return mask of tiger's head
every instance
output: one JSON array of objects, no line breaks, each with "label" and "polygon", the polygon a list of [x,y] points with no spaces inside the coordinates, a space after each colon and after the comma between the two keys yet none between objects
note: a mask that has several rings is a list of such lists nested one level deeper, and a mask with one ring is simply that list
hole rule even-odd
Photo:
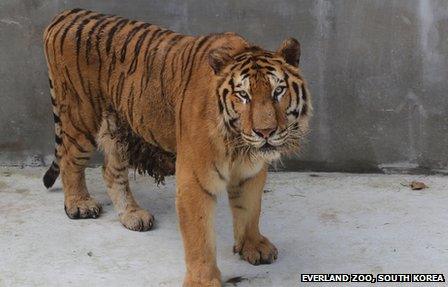
[{"label": "tiger's head", "polygon": [[299,66],[300,50],[300,45],[297,40],[290,38],[283,42],[280,48],[275,52],[271,52],[252,46],[233,56],[229,55],[225,49],[218,49],[211,52],[209,58],[209,62],[217,78],[216,91],[223,131],[228,139],[228,144],[233,150],[241,155],[247,155],[253,158],[260,158],[270,161],[276,160],[283,154],[290,154],[298,151],[300,141],[308,129],[308,121],[311,111],[311,103],[306,84],[300,74]]}]

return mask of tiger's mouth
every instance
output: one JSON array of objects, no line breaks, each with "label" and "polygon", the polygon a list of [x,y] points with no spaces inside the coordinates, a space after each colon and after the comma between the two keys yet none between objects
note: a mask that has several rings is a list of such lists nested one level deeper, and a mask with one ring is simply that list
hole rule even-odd
[{"label": "tiger's mouth", "polygon": [[265,160],[268,162],[273,162],[280,159],[281,156],[290,156],[299,152],[302,139],[304,135],[299,127],[298,123],[291,123],[286,129],[277,131],[277,132],[268,138],[262,138],[255,135],[247,134],[241,130],[234,139],[231,141],[234,151],[241,156],[247,156],[254,159],[256,158]]},{"label": "tiger's mouth", "polygon": [[268,152],[273,151],[277,149],[276,147],[267,142],[266,143],[258,149],[263,152]]},{"label": "tiger's mouth", "polygon": [[256,135],[248,135],[244,133],[242,133],[242,137],[245,143],[255,149],[262,152],[269,152],[277,150],[280,150],[285,143],[286,138],[287,140],[288,134],[285,132],[278,132],[280,133],[275,133],[275,134],[268,138],[263,138]]}]

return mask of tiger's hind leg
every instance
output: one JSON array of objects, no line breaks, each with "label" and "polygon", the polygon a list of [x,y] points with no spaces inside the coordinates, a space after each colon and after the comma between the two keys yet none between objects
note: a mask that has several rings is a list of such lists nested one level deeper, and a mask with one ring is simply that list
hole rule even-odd
[{"label": "tiger's hind leg", "polygon": [[64,97],[72,96],[68,90],[62,90],[63,83],[58,78],[53,82],[50,71],[50,87],[53,109],[55,125],[55,139],[56,143],[55,154],[55,159],[51,166],[43,178],[44,184],[47,188],[51,187],[59,175],[61,176],[64,194],[64,205],[66,213],[70,219],[87,218],[95,218],[99,216],[102,207],[95,200],[91,198],[87,190],[85,178],[85,169],[92,153],[96,146],[94,138],[95,128],[91,122],[82,126],[79,122],[80,116],[78,112],[83,111],[85,115],[96,116],[92,113],[88,114],[86,109],[81,106],[76,109],[61,108],[60,104]]},{"label": "tiger's hind leg", "polygon": [[116,129],[116,122],[114,116],[108,116],[102,123],[98,139],[105,156],[105,160],[103,168],[103,177],[107,187],[107,191],[118,213],[120,221],[126,228],[136,231],[146,231],[152,229],[154,222],[154,217],[146,210],[141,208],[135,200],[130,190],[128,176],[128,160],[123,156],[122,145],[113,135]]},{"label": "tiger's hind leg", "polygon": [[74,132],[71,134],[65,131],[63,135],[63,147],[61,150],[60,168],[65,200],[64,201],[65,211],[69,218],[73,219],[86,218],[97,218],[101,211],[101,207],[89,194],[86,186],[85,173],[85,169],[92,153],[95,148],[90,142],[86,140],[83,134]]}]

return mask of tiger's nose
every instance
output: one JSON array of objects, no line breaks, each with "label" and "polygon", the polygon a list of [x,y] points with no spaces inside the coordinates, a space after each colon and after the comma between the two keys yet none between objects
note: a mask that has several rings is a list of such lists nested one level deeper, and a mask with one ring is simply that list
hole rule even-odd
[{"label": "tiger's nose", "polygon": [[277,127],[273,128],[269,128],[259,129],[253,129],[254,133],[261,137],[266,139],[273,135],[274,133],[277,129]]}]

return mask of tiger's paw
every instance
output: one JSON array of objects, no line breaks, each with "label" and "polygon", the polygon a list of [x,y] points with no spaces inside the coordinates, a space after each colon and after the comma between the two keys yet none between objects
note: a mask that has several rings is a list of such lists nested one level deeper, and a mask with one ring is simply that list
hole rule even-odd
[{"label": "tiger's paw", "polygon": [[94,200],[94,199],[89,197],[85,198],[75,197],[70,197],[65,200],[65,211],[67,215],[70,219],[77,219],[96,218],[100,216],[101,210],[101,205]]},{"label": "tiger's paw", "polygon": [[251,264],[255,265],[266,264],[271,264],[277,259],[278,255],[278,250],[265,236],[261,236],[257,239],[253,240],[247,240],[234,246],[234,253],[238,253],[243,260],[247,261]]},{"label": "tiger's paw", "polygon": [[183,286],[184,287],[221,287],[222,285],[219,279],[213,279],[209,281],[192,281],[188,280],[184,281]]},{"label": "tiger's paw", "polygon": [[129,211],[128,211],[120,215],[120,222],[128,229],[135,231],[147,231],[151,229],[153,227],[154,223],[154,218],[152,214],[151,214],[147,211],[143,209],[134,209]]},{"label": "tiger's paw", "polygon": [[215,266],[212,267],[208,266],[203,266],[198,268],[191,268],[196,271],[194,272],[187,273],[183,283],[183,287],[222,287],[221,280],[221,275],[219,269]]}]

